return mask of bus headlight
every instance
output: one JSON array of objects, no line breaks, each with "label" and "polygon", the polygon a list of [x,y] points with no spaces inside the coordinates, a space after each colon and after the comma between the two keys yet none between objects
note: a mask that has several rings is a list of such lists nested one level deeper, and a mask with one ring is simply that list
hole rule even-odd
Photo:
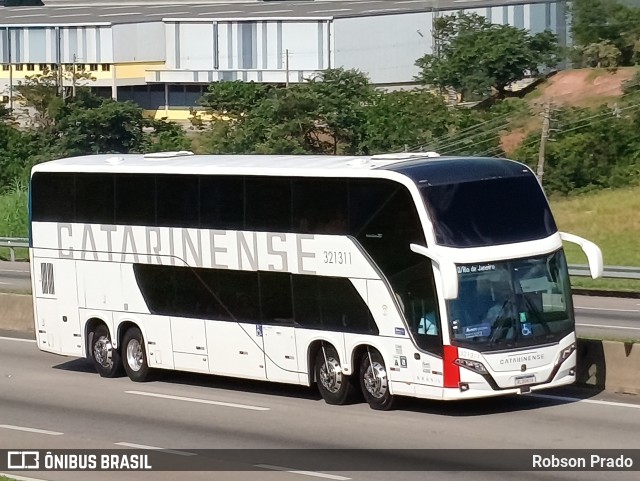
[{"label": "bus headlight", "polygon": [[483,375],[488,374],[488,372],[484,365],[480,362],[467,359],[458,358],[453,362],[457,365],[468,369],[479,374]]},{"label": "bus headlight", "polygon": [[564,362],[576,349],[576,343],[572,343],[571,345],[562,350],[560,354],[556,363],[556,365],[558,365]]}]

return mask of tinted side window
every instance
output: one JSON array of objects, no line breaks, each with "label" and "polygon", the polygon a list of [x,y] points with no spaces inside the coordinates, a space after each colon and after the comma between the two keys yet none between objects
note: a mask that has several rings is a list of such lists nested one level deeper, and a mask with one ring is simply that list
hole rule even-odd
[{"label": "tinted side window", "polygon": [[[179,317],[212,318],[217,319],[222,308],[209,291],[206,284],[194,269],[183,267],[137,264],[133,266],[136,280],[151,313]],[[209,271],[208,274],[215,274],[216,271]]]},{"label": "tinted side window", "polygon": [[199,180],[197,176],[179,175],[158,175],[156,179],[157,193],[157,226],[194,227],[195,229],[198,225],[199,213]]},{"label": "tinted side window", "polygon": [[201,176],[200,183],[200,222],[201,228],[217,229],[242,230],[244,226],[244,178],[239,176]]},{"label": "tinted side window", "polygon": [[76,222],[83,223],[108,224],[114,224],[114,179],[113,175],[107,174],[76,174]]},{"label": "tinted side window", "polygon": [[293,324],[293,319],[292,291],[291,278],[291,274],[286,273],[266,272],[259,272],[260,294],[261,309],[263,322],[267,324]]},{"label": "tinted side window", "polygon": [[388,278],[424,259],[410,250],[410,243],[416,243],[422,245],[426,243],[415,204],[408,191],[404,186],[390,181],[362,179],[356,179],[351,181],[350,196],[350,222],[351,232],[357,239]]},{"label": "tinted side window", "polygon": [[47,173],[41,172],[33,175],[31,182],[31,187],[32,219],[35,221],[44,221],[73,222],[75,215],[75,180],[73,174],[61,173]]},{"label": "tinted side window", "polygon": [[293,179],[292,186],[293,208],[293,231],[301,233],[330,234],[348,234],[348,181],[341,179],[320,179],[316,178],[310,179]]},{"label": "tinted side window", "polygon": [[219,285],[214,290],[219,296],[221,303],[226,307],[225,312],[230,312],[233,316],[233,320],[241,322],[260,322],[260,303],[257,272],[224,270],[218,270]]},{"label": "tinted side window", "polygon": [[327,277],[295,275],[293,279],[294,309],[294,315],[296,323],[303,327],[315,329],[323,329],[347,332],[356,332],[377,334],[378,330],[366,304],[349,279]]},{"label": "tinted side window", "polygon": [[390,278],[390,282],[402,308],[410,329],[417,344],[420,348],[437,355],[442,355],[442,335],[440,325],[440,315],[438,307],[436,290],[431,262],[424,259],[416,261],[415,265]]},{"label": "tinted side window", "polygon": [[116,224],[141,225],[154,226],[156,222],[156,213],[155,202],[156,198],[155,181],[155,176],[148,175],[128,174],[116,175],[115,188],[115,206]]},{"label": "tinted side window", "polygon": [[245,181],[246,202],[245,215],[245,230],[256,231],[287,232],[291,231],[291,183],[289,179],[274,177],[247,177]]}]

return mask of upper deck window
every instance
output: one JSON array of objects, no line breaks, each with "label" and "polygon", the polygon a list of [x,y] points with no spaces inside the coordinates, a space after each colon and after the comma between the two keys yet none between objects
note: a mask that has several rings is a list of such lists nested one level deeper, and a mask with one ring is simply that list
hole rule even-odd
[{"label": "upper deck window", "polygon": [[518,176],[426,186],[420,189],[434,226],[436,241],[440,245],[452,247],[478,247],[528,241],[544,238],[556,232],[557,228],[547,201],[534,175]]}]

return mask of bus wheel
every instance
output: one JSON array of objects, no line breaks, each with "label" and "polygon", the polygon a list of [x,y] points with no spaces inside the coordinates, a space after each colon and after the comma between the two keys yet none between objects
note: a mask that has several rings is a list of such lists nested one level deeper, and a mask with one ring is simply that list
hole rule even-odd
[{"label": "bus wheel", "polygon": [[350,378],[343,374],[338,354],[333,346],[329,345],[323,345],[316,355],[315,366],[315,376],[318,388],[323,398],[327,404],[340,405],[347,404],[352,401],[354,394],[354,388]]},{"label": "bus wheel", "polygon": [[389,382],[384,361],[380,353],[374,349],[368,349],[364,355],[360,364],[360,383],[363,394],[366,400],[372,409],[379,410],[388,410],[392,409],[396,398],[390,393]]},{"label": "bus wheel", "polygon": [[144,344],[144,340],[141,331],[136,327],[132,327],[127,330],[124,336],[122,344],[122,354],[125,371],[130,379],[135,382],[143,382],[149,380],[149,367],[147,362],[146,351]]},{"label": "bus wheel", "polygon": [[90,348],[91,358],[96,369],[101,377],[112,378],[121,375],[122,363],[119,353],[113,346],[108,329],[105,325],[100,324],[92,334]]}]

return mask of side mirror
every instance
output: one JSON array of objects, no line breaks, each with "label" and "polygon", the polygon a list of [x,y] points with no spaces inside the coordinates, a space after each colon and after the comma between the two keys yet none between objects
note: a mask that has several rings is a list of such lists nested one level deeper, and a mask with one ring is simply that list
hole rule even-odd
[{"label": "side mirror", "polygon": [[445,299],[448,300],[456,299],[458,296],[458,275],[455,263],[432,252],[429,248],[415,244],[410,244],[410,249],[414,252],[430,259],[436,263],[440,272],[443,288],[443,294]]},{"label": "side mirror", "polygon": [[601,277],[603,274],[603,257],[600,248],[594,243],[576,235],[562,232],[560,232],[560,236],[563,241],[574,243],[580,246],[587,258],[590,270],[591,276],[594,279]]}]

